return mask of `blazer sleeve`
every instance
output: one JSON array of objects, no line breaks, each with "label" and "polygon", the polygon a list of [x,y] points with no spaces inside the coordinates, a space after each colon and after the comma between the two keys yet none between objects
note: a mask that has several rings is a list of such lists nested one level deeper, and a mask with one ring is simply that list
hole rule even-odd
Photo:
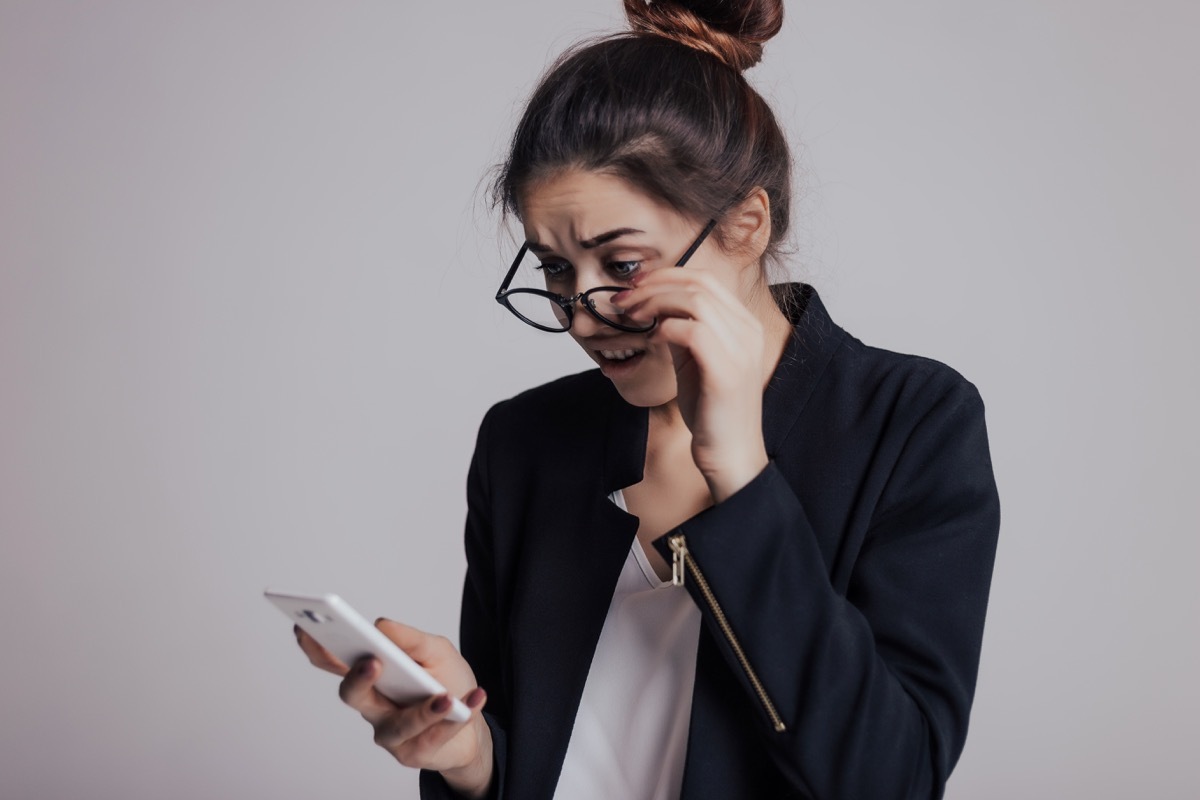
[{"label": "blazer sleeve", "polygon": [[[493,744],[493,782],[488,798],[494,800],[504,797],[504,781],[507,758],[506,733],[509,699],[504,696],[505,685],[502,674],[497,615],[496,578],[492,533],[488,443],[493,419],[501,403],[497,403],[486,413],[479,429],[467,479],[467,515],[464,534],[467,568],[463,591],[460,621],[460,651],[473,669],[478,683],[488,694],[488,702],[482,713],[491,733]],[[449,787],[439,771],[421,770],[419,779],[420,795],[423,800],[458,800],[462,797]]]},{"label": "blazer sleeve", "polygon": [[[804,507],[774,460],[742,490],[654,542],[666,558],[670,536],[683,533],[691,562],[704,580],[689,571],[685,580],[725,658],[761,714],[760,733],[773,760],[793,785],[815,798],[939,798],[964,744],[976,677],[999,524],[999,503],[989,453],[982,400],[973,384],[962,379],[934,401],[912,427],[875,506],[844,597],[835,589]],[[721,610],[714,612],[702,583]]]}]

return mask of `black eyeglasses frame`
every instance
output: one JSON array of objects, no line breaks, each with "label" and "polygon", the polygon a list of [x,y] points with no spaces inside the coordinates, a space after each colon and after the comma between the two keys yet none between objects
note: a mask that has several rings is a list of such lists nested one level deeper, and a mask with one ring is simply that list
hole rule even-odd
[{"label": "black eyeglasses frame", "polygon": [[[495,296],[496,301],[505,307],[520,320],[540,330],[553,333],[563,333],[569,331],[573,323],[575,304],[582,299],[584,308],[602,323],[626,332],[643,333],[653,329],[657,323],[657,319],[643,327],[627,326],[612,321],[599,314],[590,299],[591,293],[599,291],[622,291],[630,287],[608,286],[598,286],[569,298],[547,290],[528,288],[508,289],[528,250],[529,244],[526,240],[520,249]],[[567,319],[567,328],[554,328],[535,322],[520,314],[507,298],[514,294],[531,294],[547,298],[563,309]],[[710,220],[674,266],[678,268],[683,267],[715,227],[717,219]]]}]

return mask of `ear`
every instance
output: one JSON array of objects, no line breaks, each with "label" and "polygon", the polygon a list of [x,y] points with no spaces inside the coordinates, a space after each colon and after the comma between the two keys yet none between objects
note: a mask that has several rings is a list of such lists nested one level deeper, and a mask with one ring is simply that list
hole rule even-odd
[{"label": "ear", "polygon": [[756,265],[765,251],[770,239],[771,232],[770,203],[766,191],[760,187],[755,187],[747,196],[727,213],[724,226],[731,244],[737,254],[746,260],[746,266]]}]

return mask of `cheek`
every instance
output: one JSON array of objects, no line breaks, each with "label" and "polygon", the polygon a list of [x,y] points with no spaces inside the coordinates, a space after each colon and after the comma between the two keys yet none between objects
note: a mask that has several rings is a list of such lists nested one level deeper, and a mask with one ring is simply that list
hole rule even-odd
[{"label": "cheek", "polygon": [[665,343],[645,342],[646,351],[644,369],[644,376],[652,381],[659,382],[669,379],[674,380],[674,364],[670,353],[669,346]]},{"label": "cheek", "polygon": [[646,344],[647,356],[655,361],[670,364],[672,363],[669,347],[666,343],[661,342],[647,341]]}]

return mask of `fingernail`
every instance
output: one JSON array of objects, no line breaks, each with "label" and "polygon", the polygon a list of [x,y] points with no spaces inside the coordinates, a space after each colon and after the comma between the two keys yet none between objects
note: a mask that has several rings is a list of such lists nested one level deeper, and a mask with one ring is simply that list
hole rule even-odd
[{"label": "fingernail", "polygon": [[468,694],[465,700],[467,706],[472,709],[477,708],[482,705],[486,697],[486,693],[481,687],[477,687]]},{"label": "fingernail", "polygon": [[631,291],[630,289],[626,289],[621,291],[614,294],[611,299],[615,302],[623,302],[629,295]]},{"label": "fingernail", "polygon": [[431,705],[431,711],[436,714],[442,714],[448,711],[451,706],[451,702],[448,696],[444,695],[437,696]]}]

